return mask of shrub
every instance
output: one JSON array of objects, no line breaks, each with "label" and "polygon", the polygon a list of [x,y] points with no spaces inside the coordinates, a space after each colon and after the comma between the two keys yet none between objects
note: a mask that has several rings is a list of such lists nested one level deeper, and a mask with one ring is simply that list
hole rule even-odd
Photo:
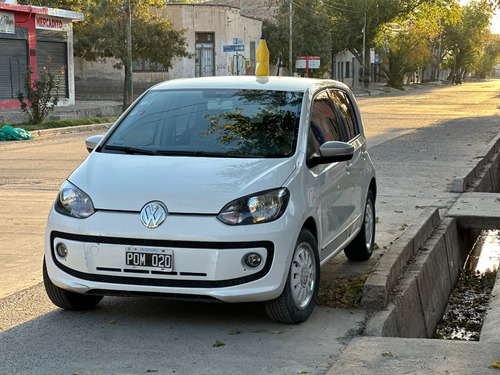
[{"label": "shrub", "polygon": [[[52,73],[50,69],[51,60],[50,55],[47,60],[47,66],[38,71],[38,78],[32,82],[31,78],[34,70],[30,65],[26,66],[24,87],[28,97],[25,98],[23,92],[18,92],[18,99],[21,104],[21,110],[26,113],[30,124],[38,124],[42,122],[50,112],[54,110],[59,100],[59,91],[65,70],[65,65],[59,69],[59,77]],[[27,99],[28,103],[24,100]]]}]

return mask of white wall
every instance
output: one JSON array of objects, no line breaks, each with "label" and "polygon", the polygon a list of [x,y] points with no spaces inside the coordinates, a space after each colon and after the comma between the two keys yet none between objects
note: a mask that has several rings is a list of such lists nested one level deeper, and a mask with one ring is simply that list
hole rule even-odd
[{"label": "white wall", "polygon": [[[262,21],[240,15],[239,9],[235,8],[217,5],[187,4],[170,4],[157,12],[161,15],[169,18],[178,30],[185,29],[185,35],[187,42],[187,51],[194,56],[190,58],[178,58],[173,61],[173,67],[167,72],[133,72],[134,83],[141,83],[144,87],[165,80],[179,78],[195,77],[195,32],[214,32],[215,60],[216,75],[231,75],[231,63],[235,54],[223,52],[223,46],[233,44],[233,38],[243,38],[244,51],[240,53],[246,58],[250,58],[250,41],[257,45],[261,34]],[[96,62],[89,62],[76,57],[75,68],[75,75],[78,87],[82,90],[93,87],[97,89],[113,89],[114,93],[121,94],[120,87],[123,83],[124,71],[112,68],[113,60],[109,58],[106,63]]]}]

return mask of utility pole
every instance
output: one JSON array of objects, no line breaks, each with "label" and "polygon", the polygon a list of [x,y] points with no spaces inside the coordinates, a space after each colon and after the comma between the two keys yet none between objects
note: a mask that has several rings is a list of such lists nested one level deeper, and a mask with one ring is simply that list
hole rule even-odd
[{"label": "utility pole", "polygon": [[440,80],[440,71],[441,53],[441,33],[440,31],[439,38],[438,55],[437,74],[437,82],[441,81]]},{"label": "utility pole", "polygon": [[292,0],[289,0],[289,75],[293,77],[293,66],[292,47],[292,19],[293,13]]},{"label": "utility pole", "polygon": [[127,65],[126,74],[127,84],[128,102],[128,106],[132,105],[133,99],[133,92],[132,69],[132,45],[131,22],[131,2],[132,1],[128,0],[127,15],[128,19],[127,20]]},{"label": "utility pole", "polygon": [[363,32],[363,43],[362,50],[363,48],[362,55],[362,73],[361,77],[362,77],[363,88],[366,88],[365,76],[366,52],[366,33],[367,13],[367,0],[365,0],[364,3],[364,24],[362,32]]}]

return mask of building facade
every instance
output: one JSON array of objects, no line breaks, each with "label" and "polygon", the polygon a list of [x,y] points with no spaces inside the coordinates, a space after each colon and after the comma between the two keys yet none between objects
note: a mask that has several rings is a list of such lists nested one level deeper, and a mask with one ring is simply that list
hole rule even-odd
[{"label": "building facade", "polygon": [[43,69],[50,69],[61,81],[61,88],[59,92],[60,105],[72,105],[75,101],[73,43],[73,31],[72,22],[85,19],[81,13],[58,9],[18,5],[11,1],[2,0],[0,6],[0,109],[19,108],[18,92],[24,92],[25,73],[28,65],[33,68],[32,81],[38,79],[38,72]]},{"label": "building facade", "polygon": [[[261,35],[262,21],[258,19],[241,15],[239,9],[229,6],[207,3],[203,4],[169,4],[164,8],[158,11],[161,16],[169,18],[178,30],[184,29],[187,42],[187,49],[191,57],[187,58],[178,58],[173,61],[173,67],[167,70],[160,66],[144,61],[134,62],[133,69],[134,95],[137,95],[154,84],[168,79],[208,76],[236,75],[253,74],[252,69],[255,65],[255,51]],[[115,62],[109,58],[106,63],[98,62],[90,62],[77,58],[75,72],[77,90],[79,94],[110,94],[123,95],[124,70],[117,70],[112,67]]]}]

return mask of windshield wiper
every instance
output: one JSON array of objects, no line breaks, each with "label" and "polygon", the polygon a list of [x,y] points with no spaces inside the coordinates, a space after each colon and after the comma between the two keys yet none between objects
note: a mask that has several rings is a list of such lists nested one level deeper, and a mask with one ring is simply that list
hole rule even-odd
[{"label": "windshield wiper", "polygon": [[196,151],[174,150],[159,150],[156,152],[158,155],[167,156],[200,156],[205,157],[203,156],[214,157],[232,157],[231,155],[217,152],[200,151]]},{"label": "windshield wiper", "polygon": [[103,146],[103,150],[118,151],[125,152],[123,153],[130,154],[153,155],[157,154],[154,151],[143,149],[125,146],[107,145]]},{"label": "windshield wiper", "polygon": [[207,151],[197,151],[175,150],[158,150],[155,155],[168,156],[185,156],[204,157],[227,158],[278,158],[289,157],[286,155],[265,155],[257,154],[253,155],[232,153],[213,152]]}]

